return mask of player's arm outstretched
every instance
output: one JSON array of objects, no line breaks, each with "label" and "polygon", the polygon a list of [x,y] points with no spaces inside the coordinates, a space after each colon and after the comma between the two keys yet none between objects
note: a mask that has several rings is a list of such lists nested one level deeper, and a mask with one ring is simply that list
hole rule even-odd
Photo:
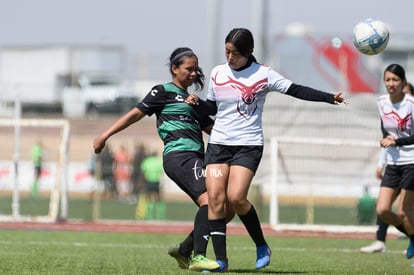
[{"label": "player's arm outstretched", "polygon": [[333,94],[321,91],[313,88],[292,83],[288,90],[287,89],[286,94],[303,100],[310,101],[325,102],[337,105],[342,103],[347,104],[349,103],[342,96],[342,92],[339,92],[335,94]]},{"label": "player's arm outstretched", "polygon": [[141,111],[138,108],[134,108],[120,118],[106,130],[97,137],[94,140],[93,145],[94,153],[99,154],[105,146],[105,144],[108,138],[117,133],[128,127],[134,123],[137,122],[143,118],[146,114]]}]

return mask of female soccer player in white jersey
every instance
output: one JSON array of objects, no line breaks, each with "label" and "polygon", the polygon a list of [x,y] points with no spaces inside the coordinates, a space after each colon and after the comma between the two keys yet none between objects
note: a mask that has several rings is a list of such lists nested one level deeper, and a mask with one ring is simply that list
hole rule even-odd
[{"label": "female soccer player in white jersey", "polygon": [[[387,230],[389,225],[383,221],[377,216],[376,229],[376,240],[369,245],[360,248],[360,252],[365,253],[369,253],[386,252],[386,242]],[[381,148],[381,152],[380,157],[378,161],[376,171],[376,175],[377,179],[382,180],[383,175],[386,165],[387,161],[386,148]],[[403,93],[408,93],[406,94],[414,95],[414,86],[408,81],[403,89]]]},{"label": "female soccer player in white jersey", "polygon": [[225,40],[225,52],[227,63],[217,66],[212,70],[207,97],[212,113],[216,112],[216,119],[208,144],[205,161],[206,167],[206,182],[209,204],[208,216],[211,236],[216,259],[220,266],[215,272],[227,272],[228,264],[226,248],[226,235],[225,202],[227,198],[245,226],[249,234],[256,244],[256,269],[263,268],[270,263],[271,250],[265,240],[257,214],[253,206],[247,199],[247,194],[253,177],[261,159],[263,150],[263,132],[261,119],[265,98],[269,92],[274,91],[309,101],[316,101],[334,104],[346,103],[340,93],[332,94],[295,84],[270,68],[258,63],[253,55],[254,40],[250,30],[239,28],[230,31]]},{"label": "female soccer player in white jersey", "polygon": [[[391,64],[385,69],[383,77],[384,83],[388,94],[380,96],[377,101],[381,122],[383,137],[380,141],[380,145],[387,149],[387,165],[381,183],[376,210],[379,217],[385,222],[394,226],[409,237],[410,241],[406,254],[407,259],[414,257],[414,219],[413,215],[414,199],[414,97],[402,91],[407,82],[404,68],[397,64]],[[392,211],[392,205],[399,193],[400,197],[397,214]]]}]

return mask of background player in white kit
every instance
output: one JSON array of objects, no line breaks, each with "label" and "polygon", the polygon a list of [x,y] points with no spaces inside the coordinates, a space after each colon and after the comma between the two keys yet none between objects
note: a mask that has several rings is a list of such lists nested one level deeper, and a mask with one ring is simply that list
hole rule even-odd
[{"label": "background player in white kit", "polygon": [[[360,252],[365,253],[375,253],[379,252],[383,253],[386,252],[386,238],[387,234],[388,224],[383,221],[378,217],[376,223],[377,227],[376,232],[376,240],[369,245],[360,248]],[[381,147],[381,153],[377,164],[376,173],[376,177],[378,180],[382,180],[383,174],[387,161],[386,156],[387,158],[386,149]],[[404,87],[403,92],[410,95],[414,95],[414,88],[412,84],[408,82]]]},{"label": "background player in white kit", "polygon": [[[381,122],[381,129],[384,137],[379,142],[383,148],[387,148],[387,164],[384,175],[382,179],[376,210],[378,216],[385,222],[394,226],[401,232],[407,235],[410,240],[406,253],[408,259],[414,257],[414,219],[413,215],[414,199],[414,97],[404,93],[403,89],[407,82],[404,68],[397,64],[390,64],[384,71],[383,79],[388,94],[380,96],[377,101]],[[399,193],[400,197],[397,214],[392,211],[392,205]]]}]

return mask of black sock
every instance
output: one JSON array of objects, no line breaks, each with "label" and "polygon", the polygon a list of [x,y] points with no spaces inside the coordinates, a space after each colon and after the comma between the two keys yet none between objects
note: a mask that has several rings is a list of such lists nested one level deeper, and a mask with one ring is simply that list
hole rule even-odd
[{"label": "black sock", "polygon": [[399,225],[395,227],[401,232],[408,236],[407,232],[402,224]]},{"label": "black sock", "polygon": [[396,227],[398,230],[406,235],[407,235],[407,236],[411,241],[412,242],[414,243],[414,234],[412,235],[408,235],[408,234],[403,225],[401,223],[398,227],[397,225]]},{"label": "black sock", "polygon": [[180,247],[179,250],[180,254],[186,256],[186,257],[190,257],[193,250],[193,245],[194,247],[193,241],[193,237],[194,231],[192,231],[186,238],[183,242],[180,243]]},{"label": "black sock", "polygon": [[215,254],[217,260],[219,260],[223,261],[227,263],[226,241],[226,222],[225,218],[221,219],[213,220],[208,220],[209,224],[210,233]]},{"label": "black sock", "polygon": [[414,244],[414,234],[412,235],[408,235],[409,238],[412,243]]},{"label": "black sock", "polygon": [[209,226],[208,221],[208,205],[202,205],[197,212],[194,223],[194,256],[201,255],[205,256],[209,238],[210,234]]},{"label": "black sock", "polygon": [[377,224],[376,239],[379,241],[385,242],[386,241],[386,237],[387,231],[389,225],[382,220],[378,217],[377,218]]},{"label": "black sock", "polygon": [[244,215],[238,215],[240,219],[246,228],[251,238],[252,238],[256,245],[256,247],[258,247],[266,244],[263,233],[261,227],[260,222],[255,209],[252,205],[249,211]]}]

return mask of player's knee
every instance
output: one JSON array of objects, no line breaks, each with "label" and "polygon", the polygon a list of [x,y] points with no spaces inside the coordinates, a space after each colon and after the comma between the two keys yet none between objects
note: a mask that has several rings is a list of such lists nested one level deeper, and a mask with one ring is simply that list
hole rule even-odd
[{"label": "player's knee", "polygon": [[248,209],[252,206],[246,198],[239,197],[235,196],[237,197],[229,197],[229,200],[232,206],[236,213],[244,212],[245,209]]},{"label": "player's knee", "polygon": [[390,212],[390,210],[389,209],[378,206],[376,208],[376,214],[381,218],[382,218]]}]

